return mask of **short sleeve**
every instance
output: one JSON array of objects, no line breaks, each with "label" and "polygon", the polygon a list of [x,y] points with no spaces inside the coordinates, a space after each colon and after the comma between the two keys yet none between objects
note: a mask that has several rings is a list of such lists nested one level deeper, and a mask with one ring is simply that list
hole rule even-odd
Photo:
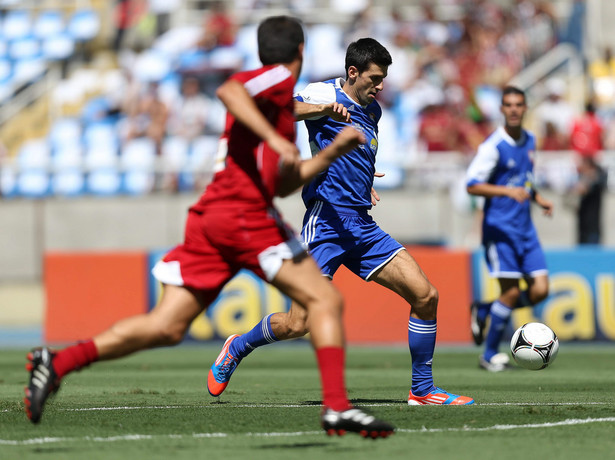
[{"label": "short sleeve", "polygon": [[499,153],[495,144],[491,143],[482,143],[479,147],[476,155],[468,168],[466,176],[466,181],[467,187],[479,183],[487,183],[497,164],[499,156]]}]

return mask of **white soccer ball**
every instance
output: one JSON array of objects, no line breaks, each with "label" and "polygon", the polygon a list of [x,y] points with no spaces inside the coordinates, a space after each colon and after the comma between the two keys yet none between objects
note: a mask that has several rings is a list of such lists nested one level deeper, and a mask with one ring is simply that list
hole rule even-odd
[{"label": "white soccer ball", "polygon": [[534,370],[544,369],[555,360],[559,349],[559,342],[557,336],[549,327],[542,323],[532,322],[519,327],[512,336],[510,347],[513,358],[519,365],[527,369]]}]

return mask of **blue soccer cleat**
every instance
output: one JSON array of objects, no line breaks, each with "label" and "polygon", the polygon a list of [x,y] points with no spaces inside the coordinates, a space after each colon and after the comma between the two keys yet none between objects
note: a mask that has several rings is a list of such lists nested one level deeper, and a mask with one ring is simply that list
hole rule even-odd
[{"label": "blue soccer cleat", "polygon": [[232,375],[240,361],[240,359],[236,358],[230,354],[229,347],[233,340],[239,337],[239,335],[235,334],[227,338],[220,353],[212,366],[208,374],[207,387],[210,394],[215,397],[220,396],[227,387]]}]

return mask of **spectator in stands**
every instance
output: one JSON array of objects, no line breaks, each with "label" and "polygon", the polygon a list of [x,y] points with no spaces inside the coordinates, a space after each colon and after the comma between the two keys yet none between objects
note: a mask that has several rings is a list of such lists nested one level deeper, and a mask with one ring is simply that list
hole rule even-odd
[{"label": "spectator in stands", "polygon": [[577,230],[578,244],[601,244],[602,201],[602,197],[607,187],[607,172],[597,163],[593,157],[584,156],[579,159],[577,168],[578,176],[578,180],[573,190],[579,197],[579,202],[577,212]]},{"label": "spectator in stands", "polygon": [[181,94],[177,101],[171,106],[168,127],[168,134],[175,135],[191,140],[205,132],[209,110],[211,102],[200,90],[199,80],[193,76],[188,76],[183,79],[181,90]]},{"label": "spectator in stands", "polygon": [[234,45],[236,40],[237,26],[233,18],[228,12],[223,1],[215,1],[211,3],[211,11],[205,17],[203,27],[203,34],[199,42],[200,47],[208,51],[221,46],[230,46]]},{"label": "spectator in stands", "polygon": [[165,135],[169,111],[166,104],[162,101],[158,93],[158,84],[153,82],[148,85],[147,90],[138,99],[128,114],[128,126],[126,136],[127,139],[131,139],[144,136],[151,138],[156,143],[157,151],[159,154],[162,141]]},{"label": "spectator in stands", "polygon": [[556,151],[567,150],[570,148],[569,137],[564,133],[560,133],[556,127],[553,122],[549,121],[544,124],[544,135],[540,141],[540,150],[547,151]]},{"label": "spectator in stands", "polygon": [[566,89],[566,84],[562,79],[556,78],[552,78],[546,81],[547,98],[536,107],[535,116],[538,137],[544,145],[546,137],[548,138],[547,145],[553,147],[560,145],[567,146],[574,118],[574,111],[571,105],[565,100],[564,96]]},{"label": "spectator in stands", "polygon": [[571,147],[582,157],[595,157],[603,147],[603,130],[602,125],[595,113],[595,106],[590,101],[585,108],[585,113],[574,121],[571,136]]}]

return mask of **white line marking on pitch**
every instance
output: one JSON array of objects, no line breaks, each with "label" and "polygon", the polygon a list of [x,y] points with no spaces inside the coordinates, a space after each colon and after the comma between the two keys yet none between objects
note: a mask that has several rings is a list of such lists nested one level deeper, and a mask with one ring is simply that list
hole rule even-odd
[{"label": "white line marking on pitch", "polygon": [[[118,406],[96,407],[74,408],[60,408],[59,411],[75,411],[73,412],[88,411],[147,410],[152,410],[208,408],[220,409],[225,408],[306,408],[321,407],[321,404],[244,404],[222,403],[214,403],[207,405],[200,405],[196,406],[184,405],[175,405],[131,406]],[[539,403],[523,402],[512,402],[508,403],[475,403],[476,406],[565,406],[588,405],[610,405],[610,402],[554,402],[550,403],[546,402]],[[363,407],[393,407],[406,404],[401,400],[399,403],[361,403],[356,405]],[[3,409],[0,413],[16,412],[15,410],[9,409]],[[437,406],[428,406],[432,408]],[[21,412],[21,409],[16,410]]]},{"label": "white line marking on pitch", "polygon": [[[86,441],[103,442],[134,441],[151,440],[157,438],[181,439],[200,438],[225,438],[231,436],[262,437],[287,437],[321,435],[326,433],[319,431],[280,432],[242,433],[235,434],[223,433],[195,433],[191,435],[172,434],[166,435],[149,435],[133,434],[120,436],[102,437],[93,437],[89,436],[79,437],[48,437],[17,440],[0,439],[0,445],[11,445],[15,446],[45,444],[64,442]],[[516,425],[495,425],[488,427],[455,427],[445,428],[397,429],[396,433],[413,433],[468,432],[478,432],[521,429],[546,428],[565,426],[583,425],[593,423],[615,422],[615,417],[606,417],[604,418],[569,419],[557,422],[540,423]]]}]

